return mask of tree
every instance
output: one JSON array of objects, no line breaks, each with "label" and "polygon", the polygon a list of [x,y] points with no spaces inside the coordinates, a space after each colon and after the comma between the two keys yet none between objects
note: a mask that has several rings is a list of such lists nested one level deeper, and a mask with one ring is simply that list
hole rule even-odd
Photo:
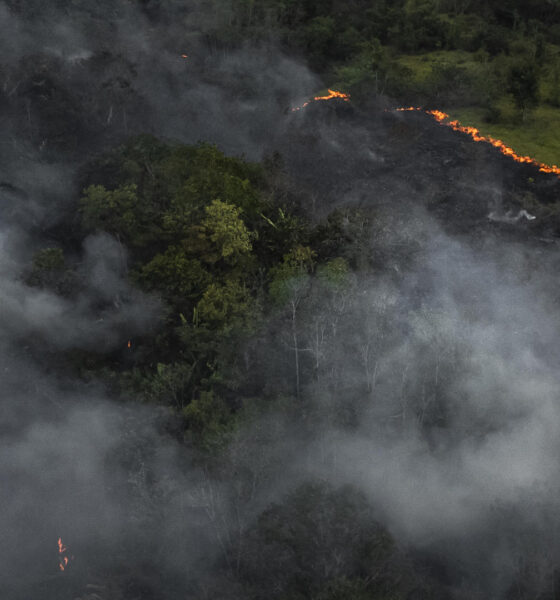
[{"label": "tree", "polygon": [[325,58],[333,44],[335,37],[335,20],[330,16],[318,16],[310,21],[305,27],[303,34],[304,43],[309,53],[312,60],[318,67],[322,67],[325,62]]},{"label": "tree", "polygon": [[347,262],[342,258],[335,258],[318,267],[312,285],[310,307],[311,315],[305,320],[309,323],[308,336],[308,349],[314,361],[314,378],[319,381],[328,345],[333,346],[336,342],[338,335],[338,324],[347,307],[347,300],[353,285]]},{"label": "tree", "polygon": [[215,263],[221,260],[229,264],[233,264],[242,256],[250,253],[252,249],[251,240],[253,236],[249,231],[240,217],[242,209],[230,204],[225,203],[220,200],[214,200],[205,210],[206,216],[198,228],[198,237],[203,247],[203,259],[209,263]]},{"label": "tree", "polygon": [[65,294],[69,293],[74,278],[72,272],[66,266],[63,250],[60,248],[46,248],[37,252],[33,257],[32,269],[27,277],[27,283],[32,286],[47,288],[52,290],[60,294]]},{"label": "tree", "polygon": [[353,61],[336,68],[336,76],[343,88],[349,90],[353,97],[359,99],[365,99],[373,94],[384,93],[389,73],[396,68],[395,64],[390,70],[390,63],[387,52],[376,38],[361,44],[361,50]]},{"label": "tree", "polygon": [[514,63],[510,68],[507,82],[508,86],[507,91],[512,94],[516,105],[522,112],[522,119],[526,119],[528,109],[536,105],[538,101],[538,90],[539,80],[538,67],[536,63],[521,59]]},{"label": "tree", "polygon": [[198,321],[207,325],[216,331],[222,332],[240,328],[247,329],[255,315],[255,305],[246,287],[238,281],[230,279],[223,283],[213,283],[208,286],[198,304],[196,309]]},{"label": "tree", "polygon": [[297,319],[298,308],[302,299],[308,291],[311,279],[310,275],[314,266],[315,252],[308,247],[298,246],[285,255],[283,263],[272,270],[272,281],[270,287],[270,293],[273,300],[277,304],[289,307],[291,326],[291,335],[294,353],[296,388],[296,397],[300,397],[300,350]]},{"label": "tree", "polygon": [[[248,579],[263,587],[257,597],[278,598],[311,598],[335,600],[345,598],[365,598],[364,594],[342,596],[334,591],[369,591],[369,598],[399,598],[407,585],[407,568],[389,533],[376,521],[365,497],[353,487],[347,486],[336,489],[321,483],[307,483],[300,486],[280,503],[272,505],[263,512],[248,533],[241,563],[241,573]],[[362,574],[364,579],[361,586],[358,582],[343,584],[342,579],[358,579]]]},{"label": "tree", "polygon": [[234,424],[231,412],[223,400],[214,394],[212,391],[208,392],[203,391],[198,398],[192,400],[190,404],[184,408],[182,412],[186,422],[187,427],[194,441],[200,446],[208,450],[217,450],[225,443],[227,434],[231,432]]},{"label": "tree", "polygon": [[101,230],[113,234],[120,240],[133,247],[143,247],[153,242],[158,236],[160,219],[156,208],[138,194],[138,186],[134,184],[122,185],[111,191],[100,185],[92,185],[84,190],[84,194],[80,201],[80,212],[83,226],[87,230]]},{"label": "tree", "polygon": [[137,277],[145,289],[158,291],[172,304],[178,307],[184,307],[189,301],[198,300],[212,280],[211,275],[198,259],[190,256],[184,247],[172,245],[163,253],[157,254],[152,260],[142,267]]}]

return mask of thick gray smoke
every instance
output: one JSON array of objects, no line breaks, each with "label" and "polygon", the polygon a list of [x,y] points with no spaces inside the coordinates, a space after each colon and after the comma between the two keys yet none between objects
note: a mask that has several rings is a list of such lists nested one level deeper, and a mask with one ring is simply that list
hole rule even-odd
[{"label": "thick gray smoke", "polygon": [[[77,167],[90,155],[137,133],[148,132],[195,144],[198,140],[214,142],[230,152],[261,158],[267,138],[274,137],[283,125],[282,112],[298,99],[316,90],[320,83],[305,67],[269,48],[244,50],[222,56],[203,49],[200,25],[154,27],[127,3],[75,7],[68,11],[26,2],[21,13],[0,4],[0,75],[5,111],[1,120],[0,209],[0,338],[1,394],[0,443],[1,517],[0,577],[3,598],[68,598],[101,589],[107,582],[96,580],[96,573],[126,578],[127,566],[145,564],[145,583],[151,597],[157,597],[158,578],[173,573],[181,594],[192,581],[204,579],[203,557],[212,561],[223,554],[232,520],[230,480],[217,483],[191,465],[189,457],[164,432],[168,418],[152,409],[118,407],[108,402],[106,391],[96,384],[73,381],[62,372],[44,372],[56,365],[56,352],[126,352],[127,340],[158,326],[161,311],[157,300],[141,294],[127,282],[127,252],[119,241],[103,233],[88,237],[69,259],[81,284],[79,294],[70,298],[30,285],[27,276],[35,252],[51,243],[43,232],[53,227],[70,227],[63,219],[81,191],[73,188]],[[67,545],[68,570],[59,571],[58,537]],[[216,24],[213,16],[205,26]]]},{"label": "thick gray smoke", "polygon": [[[450,561],[458,589],[462,580],[479,583],[481,597],[498,597],[511,583],[524,551],[534,547],[532,573],[546,585],[559,550],[553,533],[560,524],[554,508],[558,493],[560,321],[558,315],[558,251],[536,245],[484,240],[477,245],[444,232],[412,201],[432,191],[392,173],[384,127],[314,120],[288,111],[322,86],[304,65],[269,46],[222,53],[206,49],[202,37],[223,18],[192,2],[183,23],[152,25],[140,12],[111,3],[59,13],[37,4],[38,18],[24,17],[0,4],[0,83],[6,118],[0,119],[0,396],[0,506],[0,580],[5,598],[75,598],[100,575],[143,564],[146,590],[136,596],[157,598],[163,572],[178,598],[201,583],[212,560],[225,561],[261,509],[309,476],[360,487],[398,541]],[[70,299],[29,285],[24,277],[36,249],[49,245],[42,232],[61,222],[80,191],[72,188],[77,166],[91,153],[142,131],[190,142],[212,141],[228,152],[260,158],[276,144],[291,155],[288,164],[308,189],[317,181],[317,202],[344,207],[370,203],[377,207],[377,221],[364,240],[379,251],[379,277],[352,282],[340,297],[318,303],[301,316],[301,339],[310,344],[319,325],[324,335],[308,356],[320,366],[310,394],[316,397],[312,424],[297,426],[273,415],[253,419],[232,441],[228,471],[215,478],[197,467],[184,446],[173,441],[166,415],[152,409],[114,405],[100,386],[49,372],[55,352],[124,351],[127,340],[159,324],[158,300],[139,293],[127,280],[127,254],[118,240],[102,233],[87,238],[73,257],[82,283],[80,294]],[[56,541],[61,536],[74,558],[66,579],[60,579]],[[277,336],[260,352],[271,365],[283,340]],[[482,229],[488,226],[488,203],[475,216]],[[239,487],[240,473],[253,482],[250,493]],[[62,94],[53,114],[47,97]]]},{"label": "thick gray smoke", "polygon": [[[559,449],[557,432],[560,425],[559,384],[557,372],[559,321],[556,311],[558,253],[512,245],[489,244],[488,248],[475,251],[435,231],[416,275],[406,273],[409,284],[416,276],[425,289],[420,300],[414,301],[415,290],[406,287],[383,294],[384,285],[373,281],[357,296],[358,314],[367,315],[365,321],[393,318],[387,329],[399,328],[391,349],[380,352],[379,325],[369,332],[367,326],[356,332],[352,362],[345,353],[339,357],[348,378],[364,379],[375,372],[367,403],[368,418],[363,418],[360,435],[342,436],[333,441],[339,477],[361,484],[384,512],[398,538],[426,547],[439,547],[476,573],[484,593],[499,596],[528,547],[538,549],[534,556],[536,563],[557,555],[558,547],[549,529],[557,529],[558,517],[554,509],[558,492],[557,466]],[[550,587],[553,576],[550,566],[543,576]],[[436,418],[427,438],[423,425]],[[405,311],[395,319],[395,304]],[[372,348],[369,356],[359,350]]]}]

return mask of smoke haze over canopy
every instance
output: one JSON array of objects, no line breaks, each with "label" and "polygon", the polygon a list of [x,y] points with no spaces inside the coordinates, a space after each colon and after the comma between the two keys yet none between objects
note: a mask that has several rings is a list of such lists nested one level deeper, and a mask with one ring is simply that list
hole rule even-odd
[{"label": "smoke haze over canopy", "polygon": [[[485,236],[490,196],[486,185],[472,185],[470,170],[448,189],[462,198],[473,196],[474,221],[480,225],[481,240],[472,241],[446,230],[415,201],[446,186],[419,158],[405,169],[399,162],[401,138],[390,137],[401,116],[390,122],[377,115],[367,119],[328,107],[294,115],[289,110],[323,86],[303,64],[268,44],[222,53],[207,51],[202,38],[223,16],[192,2],[182,23],[155,22],[128,3],[62,5],[58,10],[37,2],[37,16],[21,16],[6,4],[0,6],[0,89],[4,116],[0,121],[0,397],[0,492],[0,577],[6,598],[76,598],[91,572],[111,570],[113,561],[144,566],[153,595],[166,576],[178,598],[223,550],[223,540],[250,526],[262,510],[309,476],[336,484],[350,483],[363,490],[382,521],[401,544],[432,551],[465,579],[480,585],[480,597],[497,597],[509,585],[522,550],[534,546],[536,559],[558,555],[556,498],[558,493],[559,379],[558,253],[556,246]],[[262,416],[238,432],[229,454],[239,472],[270,470],[249,504],[241,504],[235,470],[215,479],[194,464],[188,450],[168,433],[166,416],[156,409],[115,405],[96,382],[83,383],[56,372],[55,352],[118,351],[132,337],[159,325],[161,305],[129,284],[126,248],[115,238],[101,232],[86,238],[73,257],[83,284],[79,296],[70,299],[28,285],[24,276],[35,250],[48,243],[48,229],[64,222],[80,191],[75,189],[79,166],[96,153],[140,131],[193,144],[200,140],[217,143],[224,151],[257,160],[279,147],[297,184],[317,192],[317,216],[334,206],[376,205],[378,217],[375,233],[385,267],[378,276],[358,277],[345,293],[346,314],[338,317],[327,302],[316,310],[334,331],[325,351],[336,366],[336,387],[318,381],[312,391],[323,411],[315,426],[296,428],[281,415]],[[75,557],[68,590],[57,572],[56,540],[60,535]],[[262,359],[271,371],[285,368],[275,363],[279,342],[264,323]],[[358,426],[354,431],[340,423],[359,398]],[[500,166],[487,175],[500,187]],[[404,260],[397,251],[404,245],[413,249]],[[263,449],[256,441],[262,434],[270,441]],[[417,169],[417,180],[402,176]],[[465,162],[472,171],[480,158]]]}]

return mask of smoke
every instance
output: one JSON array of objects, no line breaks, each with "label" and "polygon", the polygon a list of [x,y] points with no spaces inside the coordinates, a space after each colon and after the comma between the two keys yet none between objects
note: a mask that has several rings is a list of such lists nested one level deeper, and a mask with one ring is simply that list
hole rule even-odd
[{"label": "smoke", "polygon": [[[488,235],[489,220],[505,221],[513,227],[533,216],[526,211],[489,218],[487,186],[472,186],[471,172],[483,160],[462,148],[447,156],[451,132],[426,136],[425,123],[400,115],[360,115],[347,106],[312,106],[295,114],[289,111],[323,86],[304,65],[270,45],[229,50],[208,48],[203,39],[228,16],[192,2],[178,20],[159,23],[125,3],[84,3],[56,10],[41,3],[25,3],[28,15],[0,5],[1,101],[6,117],[1,120],[0,233],[0,362],[2,403],[0,455],[1,543],[0,562],[5,598],[77,597],[87,585],[115,579],[140,586],[130,597],[179,597],[215,577],[214,566],[225,564],[261,511],[308,477],[362,489],[399,544],[432,553],[454,573],[451,589],[468,585],[473,597],[499,597],[518,574],[520,560],[530,552],[542,583],[550,578],[559,549],[553,532],[557,530],[559,383],[558,255],[557,250]],[[86,238],[72,257],[81,285],[72,298],[30,285],[25,276],[35,250],[48,245],[51,227],[69,227],[65,219],[81,190],[74,189],[78,167],[91,155],[141,131],[188,142],[212,141],[228,152],[257,159],[273,149],[281,149],[293,179],[316,197],[318,218],[334,205],[345,213],[344,227],[367,246],[366,255],[378,275],[358,277],[336,298],[313,296],[302,307],[300,339],[309,342],[318,323],[325,334],[319,348],[301,361],[308,374],[319,364],[315,377],[308,377],[309,417],[303,424],[270,411],[247,420],[231,441],[226,464],[210,474],[199,466],[195,454],[174,439],[173,421],[154,408],[115,405],[100,386],[51,369],[56,353],[125,351],[127,340],[158,326],[162,307],[129,284],[126,248],[103,232]],[[278,323],[267,323],[254,344],[255,375],[291,393],[291,356],[275,333]],[[60,535],[74,558],[64,580],[58,571],[56,540]],[[471,238],[436,223],[451,211],[460,213],[458,230],[481,231]],[[487,178],[507,179],[498,166],[486,164]],[[356,224],[354,208],[368,214]]]},{"label": "smoke", "polygon": [[[557,294],[556,268],[559,254],[516,244],[490,243],[484,249],[475,249],[432,228],[425,219],[432,235],[415,267],[388,296],[384,282],[361,282],[362,291],[351,296],[350,316],[339,323],[340,339],[329,341],[337,353],[333,361],[343,373],[339,403],[362,394],[358,433],[329,433],[329,464],[340,481],[351,482],[367,490],[397,538],[418,547],[437,549],[450,565],[459,565],[471,576],[472,594],[480,584],[483,597],[500,597],[528,547],[539,549],[537,561],[545,569],[545,556],[557,556],[558,546],[547,530],[558,526],[553,508],[558,491],[557,469],[559,412],[557,368],[559,323],[553,307]],[[550,562],[547,577],[553,577]]]},{"label": "smoke", "polygon": [[514,216],[512,211],[507,211],[504,215],[500,215],[493,211],[489,213],[488,218],[493,221],[507,223],[512,224],[517,223],[520,219],[525,218],[530,221],[536,219],[536,216],[529,214],[526,210],[522,209]]},{"label": "smoke", "polygon": [[[285,125],[277,117],[297,98],[315,91],[320,83],[305,67],[271,48],[248,48],[221,55],[203,49],[199,33],[191,39],[179,25],[156,25],[127,4],[86,4],[58,8],[28,2],[16,8],[0,5],[1,40],[0,91],[4,117],[0,122],[1,135],[0,313],[2,393],[0,467],[3,541],[0,556],[4,598],[23,598],[39,594],[44,598],[76,597],[88,589],[111,595],[111,580],[156,598],[163,574],[169,575],[164,587],[169,595],[175,584],[181,591],[200,579],[222,553],[233,522],[231,479],[211,477],[192,464],[193,457],[167,432],[169,417],[152,408],[118,406],[107,401],[107,391],[94,382],[80,382],[58,365],[57,354],[127,353],[127,341],[158,326],[161,310],[157,300],[143,295],[128,283],[127,251],[117,239],[102,233],[89,236],[66,258],[78,278],[77,292],[68,297],[30,284],[27,276],[35,251],[52,245],[51,230],[67,231],[71,246],[78,237],[66,215],[75,209],[77,170],[88,158],[136,133],[150,132],[187,142],[210,141],[233,153],[261,158],[266,141]],[[57,540],[60,536],[67,548],[70,565],[63,574],[59,570]]]}]

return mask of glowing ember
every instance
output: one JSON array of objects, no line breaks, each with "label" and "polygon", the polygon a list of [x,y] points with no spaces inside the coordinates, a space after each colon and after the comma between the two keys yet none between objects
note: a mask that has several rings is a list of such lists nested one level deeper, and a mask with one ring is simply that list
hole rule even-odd
[{"label": "glowing ember", "polygon": [[186,59],[188,58],[188,55],[184,54],[183,55],[182,53],[181,58]]},{"label": "glowing ember", "polygon": [[132,344],[131,340],[129,340],[127,344],[127,347],[130,349],[132,345]]},{"label": "glowing ember", "polygon": [[556,165],[548,165],[538,161],[529,156],[523,156],[516,153],[515,151],[500,140],[489,136],[483,136],[477,128],[468,126],[463,126],[456,120],[449,121],[449,115],[441,111],[435,110],[424,110],[418,107],[396,108],[396,112],[420,111],[432,116],[438,123],[450,127],[455,131],[468,134],[475,142],[486,142],[497,148],[503,154],[520,163],[529,164],[536,167],[542,172],[555,174],[560,177],[560,168]]},{"label": "glowing ember", "polygon": [[294,112],[298,111],[304,108],[310,104],[315,101],[326,101],[337,98],[347,102],[351,101],[350,100],[350,95],[340,92],[334,90],[328,89],[328,95],[322,96],[317,96],[313,98],[314,99],[304,103],[302,106],[290,109]]},{"label": "glowing ember", "polygon": [[58,547],[59,559],[59,569],[64,572],[68,566],[69,562],[73,557],[68,558],[66,555],[67,551],[67,547],[63,543],[59,536],[57,543]]}]

